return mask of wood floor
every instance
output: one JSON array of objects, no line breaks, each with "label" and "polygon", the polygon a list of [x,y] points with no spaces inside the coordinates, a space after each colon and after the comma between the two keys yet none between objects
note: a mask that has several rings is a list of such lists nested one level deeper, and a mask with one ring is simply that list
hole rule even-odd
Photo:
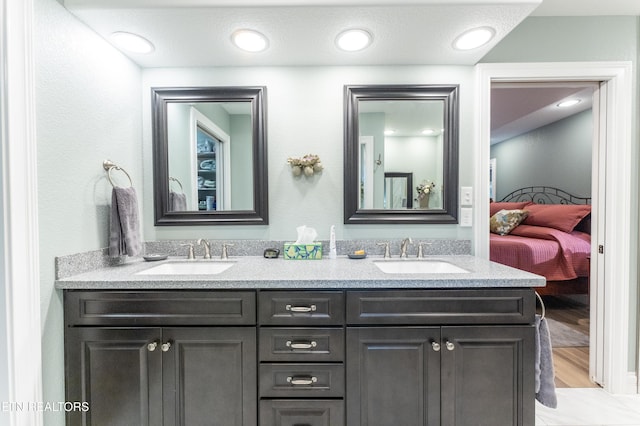
[{"label": "wood floor", "polygon": [[[600,387],[589,379],[589,347],[563,347],[553,349],[553,353],[555,376],[555,383],[557,388],[595,388]],[[587,301],[561,296],[543,296],[546,309],[546,316],[589,335],[589,310]]]}]

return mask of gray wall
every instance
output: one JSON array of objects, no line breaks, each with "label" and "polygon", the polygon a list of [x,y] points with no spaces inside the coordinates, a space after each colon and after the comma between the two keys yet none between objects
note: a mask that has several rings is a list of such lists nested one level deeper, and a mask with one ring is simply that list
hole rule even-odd
[{"label": "gray wall", "polygon": [[[42,366],[44,401],[64,401],[63,320],[61,292],[54,290],[54,257],[108,247],[108,214],[111,201],[111,187],[102,166],[103,159],[110,159],[128,171],[138,192],[143,215],[142,194],[141,100],[140,96],[141,76],[139,68],[72,16],[56,0],[36,0],[34,6],[35,19],[34,34],[37,134],[39,226],[40,250],[42,345]],[[48,411],[44,413],[46,425],[64,425],[64,413]],[[128,180],[121,172],[113,172],[114,179]]]},{"label": "gray wall", "polygon": [[500,200],[512,191],[527,186],[552,186],[563,190],[573,195],[584,197],[591,196],[591,165],[593,130],[591,109],[554,123],[493,145],[491,149],[491,158],[496,158],[496,200]]}]

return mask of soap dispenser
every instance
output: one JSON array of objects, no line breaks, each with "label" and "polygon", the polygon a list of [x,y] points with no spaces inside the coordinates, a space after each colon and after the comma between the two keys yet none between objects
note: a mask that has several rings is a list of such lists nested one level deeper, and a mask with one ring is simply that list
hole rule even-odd
[{"label": "soap dispenser", "polygon": [[336,259],[337,257],[336,243],[335,230],[335,225],[332,225],[330,229],[330,233],[329,252],[329,258],[332,259]]}]

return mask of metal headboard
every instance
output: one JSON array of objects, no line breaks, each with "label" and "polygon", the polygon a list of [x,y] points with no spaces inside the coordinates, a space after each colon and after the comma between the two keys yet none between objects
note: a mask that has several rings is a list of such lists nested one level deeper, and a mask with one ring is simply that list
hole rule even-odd
[{"label": "metal headboard", "polygon": [[579,197],[557,188],[545,186],[531,186],[518,189],[512,192],[499,201],[506,202],[510,202],[531,201],[538,204],[572,204],[591,205],[591,197]]}]

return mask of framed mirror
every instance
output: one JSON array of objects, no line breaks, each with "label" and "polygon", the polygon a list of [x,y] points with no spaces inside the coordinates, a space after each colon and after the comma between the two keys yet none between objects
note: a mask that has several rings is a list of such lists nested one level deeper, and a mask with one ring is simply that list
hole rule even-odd
[{"label": "framed mirror", "polygon": [[[458,85],[347,85],[344,90],[344,116],[345,124],[344,147],[344,224],[405,223],[430,223],[437,224],[458,223]],[[391,203],[387,198],[392,181],[390,173],[397,177],[412,176],[412,182],[404,195],[405,201]]]},{"label": "framed mirror", "polygon": [[153,163],[154,173],[154,205],[156,225],[268,224],[267,146],[265,120],[266,87],[183,87],[179,88],[152,88]]}]

